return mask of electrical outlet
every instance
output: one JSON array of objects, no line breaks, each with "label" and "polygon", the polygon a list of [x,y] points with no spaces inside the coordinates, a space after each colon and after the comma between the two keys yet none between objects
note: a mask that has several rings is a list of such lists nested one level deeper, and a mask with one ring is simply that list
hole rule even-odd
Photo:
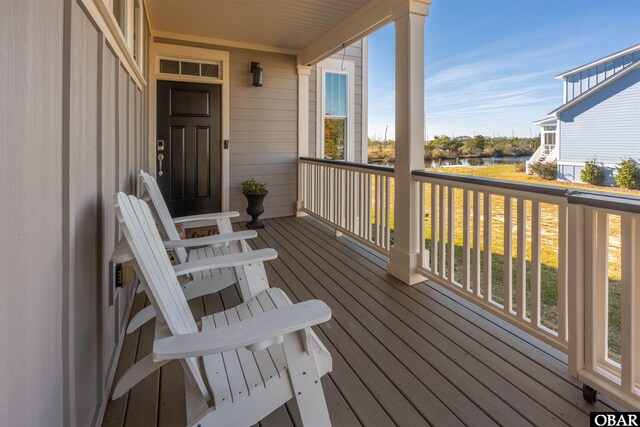
[{"label": "electrical outlet", "polygon": [[124,284],[124,271],[123,264],[116,264],[114,270],[114,279],[115,287],[118,288],[122,288]]}]

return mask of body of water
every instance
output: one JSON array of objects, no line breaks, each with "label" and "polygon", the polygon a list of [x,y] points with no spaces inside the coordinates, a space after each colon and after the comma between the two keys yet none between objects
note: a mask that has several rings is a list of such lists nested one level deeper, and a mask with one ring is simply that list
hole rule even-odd
[{"label": "body of water", "polygon": [[450,166],[488,166],[504,164],[512,164],[514,165],[524,163],[529,160],[530,156],[513,156],[509,157],[495,157],[473,158],[442,159],[425,160],[425,168],[434,168]]},{"label": "body of water", "polygon": [[[473,158],[440,159],[425,160],[425,168],[435,168],[453,166],[487,166],[505,164],[512,164],[514,165],[524,163],[529,160],[530,156],[511,156],[509,157],[495,157]],[[387,166],[393,166],[393,162],[380,162],[382,163],[375,163]]]}]

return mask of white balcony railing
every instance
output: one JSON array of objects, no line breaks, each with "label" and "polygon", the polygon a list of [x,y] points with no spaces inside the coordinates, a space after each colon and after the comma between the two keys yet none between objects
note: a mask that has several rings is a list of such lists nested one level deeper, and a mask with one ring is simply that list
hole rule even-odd
[{"label": "white balcony railing", "polygon": [[[413,170],[413,179],[420,184],[421,228],[416,231],[424,240],[417,272],[567,354],[571,373],[587,385],[603,392],[630,408],[640,409],[640,199],[603,193],[572,192],[562,188]],[[393,242],[393,213],[393,169],[359,164],[310,159],[300,159],[305,211],[384,254],[388,254]]]},{"label": "white balcony railing", "polygon": [[[567,264],[568,252],[567,225],[567,201],[564,188],[530,186],[513,183],[498,188],[493,181],[434,173],[420,173],[413,176],[420,182],[424,222],[421,234],[428,238],[423,248],[421,273],[562,351],[567,351]],[[554,284],[545,283],[544,295],[542,284],[543,272],[545,278]],[[543,253],[543,234],[546,249]],[[550,233],[552,228],[557,234]]]},{"label": "white balcony railing", "polygon": [[391,224],[393,196],[393,168],[354,163],[303,158],[300,162],[300,170],[302,183],[303,211],[332,226],[339,232],[344,233],[369,246],[387,255],[393,238]]}]

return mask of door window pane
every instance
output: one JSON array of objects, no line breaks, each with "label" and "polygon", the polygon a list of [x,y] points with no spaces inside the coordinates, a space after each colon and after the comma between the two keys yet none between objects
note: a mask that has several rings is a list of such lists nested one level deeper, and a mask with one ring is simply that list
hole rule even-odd
[{"label": "door window pane", "polygon": [[332,160],[345,160],[345,155],[346,123],[346,118],[325,118],[324,125],[324,158]]},{"label": "door window pane", "polygon": [[347,113],[347,101],[346,96],[347,76],[343,74],[330,73],[326,73],[325,78],[325,115],[346,117]]}]

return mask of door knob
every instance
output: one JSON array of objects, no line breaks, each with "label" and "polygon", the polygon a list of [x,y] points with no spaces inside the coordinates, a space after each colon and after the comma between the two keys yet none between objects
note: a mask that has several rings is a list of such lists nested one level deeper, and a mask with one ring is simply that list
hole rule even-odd
[{"label": "door knob", "polygon": [[163,176],[162,166],[163,164],[164,156],[161,152],[159,155],[158,153],[157,159],[159,163],[158,176]]}]

